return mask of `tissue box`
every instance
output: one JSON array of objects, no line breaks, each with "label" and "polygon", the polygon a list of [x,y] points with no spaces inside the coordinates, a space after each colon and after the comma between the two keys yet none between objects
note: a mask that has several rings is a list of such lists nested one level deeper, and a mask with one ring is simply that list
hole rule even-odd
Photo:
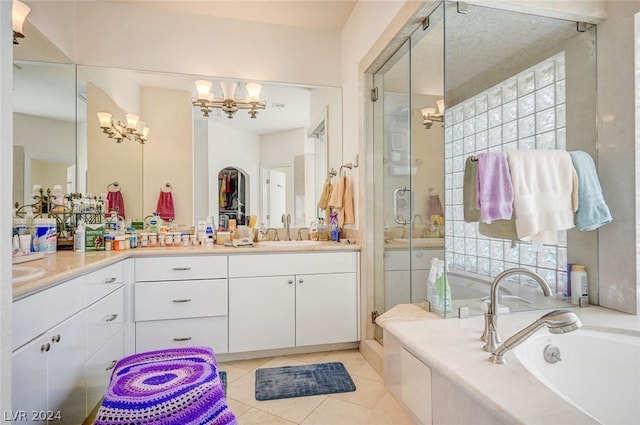
[{"label": "tissue box", "polygon": [[105,247],[104,240],[105,228],[103,223],[98,224],[85,224],[85,251],[104,251]]}]

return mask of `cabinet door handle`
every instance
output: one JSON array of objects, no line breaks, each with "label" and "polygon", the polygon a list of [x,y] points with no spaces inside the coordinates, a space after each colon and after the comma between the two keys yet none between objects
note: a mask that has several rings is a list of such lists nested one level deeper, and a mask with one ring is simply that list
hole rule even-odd
[{"label": "cabinet door handle", "polygon": [[176,271],[187,271],[191,270],[191,267],[174,267],[173,270]]},{"label": "cabinet door handle", "polygon": [[52,342],[59,343],[61,339],[61,335],[59,334],[55,334],[57,335],[52,336],[52,339],[51,337]]},{"label": "cabinet door handle", "polygon": [[291,278],[289,281],[288,279],[288,284],[293,284],[293,280]]},{"label": "cabinet door handle", "polygon": [[50,343],[44,343],[46,344],[42,344],[40,350],[41,348],[41,352],[47,352],[49,351],[51,347]]},{"label": "cabinet door handle", "polygon": [[113,369],[117,363],[117,360],[113,360],[109,365],[109,366],[106,367],[105,371],[109,371]]},{"label": "cabinet door handle", "polygon": [[193,300],[189,299],[175,299],[171,301],[174,303],[183,303],[190,302]]},{"label": "cabinet door handle", "polygon": [[304,281],[301,277],[298,281],[298,283],[302,284]]},{"label": "cabinet door handle", "polygon": [[188,341],[192,339],[192,337],[174,337],[173,340],[174,341],[178,342],[181,341]]},{"label": "cabinet door handle", "polygon": [[113,314],[109,316],[104,320],[107,322],[111,322],[115,320],[118,316],[118,314]]},{"label": "cabinet door handle", "polygon": [[112,278],[108,278],[104,280],[104,283],[107,284],[115,283],[117,281],[117,277],[110,277]]}]

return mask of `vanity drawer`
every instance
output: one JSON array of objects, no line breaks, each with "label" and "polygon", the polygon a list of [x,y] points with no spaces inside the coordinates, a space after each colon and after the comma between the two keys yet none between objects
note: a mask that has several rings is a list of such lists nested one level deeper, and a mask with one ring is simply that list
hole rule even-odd
[{"label": "vanity drawer", "polygon": [[89,305],[95,302],[106,295],[122,286],[125,280],[124,263],[123,261],[110,265],[89,274],[85,275],[86,300],[86,304]]},{"label": "vanity drawer", "polygon": [[266,276],[302,274],[312,274],[357,272],[357,252],[309,252],[304,253],[263,254],[253,255],[241,255],[229,256],[229,277],[243,277]]},{"label": "vanity drawer", "polygon": [[136,323],[136,352],[169,348],[192,346],[210,346],[216,354],[228,353],[228,321],[227,316],[215,317],[169,320],[149,321]]},{"label": "vanity drawer", "polygon": [[17,300],[13,303],[12,308],[13,329],[12,350],[16,349],[49,329],[80,311],[85,307],[84,284],[84,277],[79,277]]},{"label": "vanity drawer", "polygon": [[176,280],[208,279],[223,278],[227,278],[227,256],[204,256],[192,257],[180,256],[175,257],[139,258],[135,259],[135,278],[136,282],[147,281]]},{"label": "vanity drawer", "polygon": [[108,386],[115,363],[125,355],[124,350],[124,330],[120,329],[91,359],[90,357],[86,365],[86,380],[87,402],[87,412],[90,412],[99,402]]},{"label": "vanity drawer", "polygon": [[134,289],[135,321],[139,321],[186,318],[212,316],[226,316],[228,311],[228,286],[227,279],[210,280],[152,282],[136,283]]},{"label": "vanity drawer", "polygon": [[96,303],[87,308],[87,358],[91,358],[110,338],[123,328],[124,324],[124,304],[125,300],[124,287],[121,288],[110,294]]}]

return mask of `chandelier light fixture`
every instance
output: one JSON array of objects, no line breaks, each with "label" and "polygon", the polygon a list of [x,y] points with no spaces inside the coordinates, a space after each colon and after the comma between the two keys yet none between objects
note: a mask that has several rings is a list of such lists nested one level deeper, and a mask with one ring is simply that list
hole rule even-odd
[{"label": "chandelier light fixture", "polygon": [[112,114],[107,112],[98,112],[99,125],[103,132],[110,138],[115,139],[117,143],[121,143],[125,138],[132,141],[136,141],[141,144],[145,144],[147,140],[149,129],[145,124],[145,123],[139,120],[139,116],[132,114],[126,114],[126,124],[112,119]]},{"label": "chandelier light fixture", "polygon": [[444,118],[444,99],[439,99],[436,103],[438,112],[437,114],[435,108],[425,108],[421,109],[421,113],[423,117],[423,124],[427,130],[432,127],[434,121],[443,122]]},{"label": "chandelier light fixture", "polygon": [[220,83],[223,94],[222,98],[216,98],[214,93],[211,91],[212,83],[206,80],[196,80],[195,84],[198,95],[198,98],[192,98],[192,105],[199,108],[205,117],[209,117],[210,112],[215,108],[221,109],[226,113],[228,118],[233,118],[233,116],[239,109],[243,109],[247,110],[251,118],[256,118],[259,109],[265,109],[266,101],[260,99],[261,85],[256,83],[246,83],[247,98],[243,100],[235,98],[235,93],[238,83],[230,81],[223,81]]},{"label": "chandelier light fixture", "polygon": [[13,38],[13,44],[19,44],[17,40],[19,38],[24,38],[23,29],[23,25],[25,20],[27,16],[30,12],[31,8],[22,2],[18,0],[13,0],[12,9]]}]

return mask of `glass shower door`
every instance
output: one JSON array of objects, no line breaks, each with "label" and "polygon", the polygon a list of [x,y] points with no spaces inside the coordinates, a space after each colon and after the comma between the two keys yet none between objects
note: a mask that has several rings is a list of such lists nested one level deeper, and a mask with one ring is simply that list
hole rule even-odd
[{"label": "glass shower door", "polygon": [[[375,231],[380,233],[375,251],[376,261],[374,295],[376,311],[380,314],[399,304],[424,303],[427,298],[427,280],[432,257],[443,259],[443,223],[441,219],[434,221],[433,216],[444,216],[441,197],[444,192],[444,130],[442,126],[442,115],[438,108],[443,102],[443,42],[442,7],[440,6],[430,16],[428,25],[417,30],[374,75],[374,84],[378,92],[378,100],[374,102],[375,184],[375,199],[382,212],[375,216]],[[379,341],[382,337],[381,328],[376,327],[375,336]]]}]

